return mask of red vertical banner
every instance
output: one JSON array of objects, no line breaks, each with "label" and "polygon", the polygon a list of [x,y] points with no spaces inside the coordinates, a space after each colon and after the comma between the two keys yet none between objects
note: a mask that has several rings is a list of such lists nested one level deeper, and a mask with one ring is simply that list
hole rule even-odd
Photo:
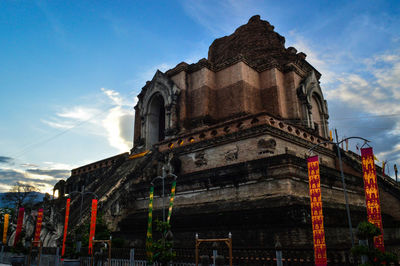
[{"label": "red vertical banner", "polygon": [[370,147],[366,148],[362,148],[361,150],[362,164],[363,174],[365,193],[367,212],[368,221],[381,229],[382,234],[374,238],[374,244],[376,248],[384,252],[383,227],[382,223],[380,203],[379,196],[379,192],[376,173],[376,166],[375,168],[373,149]]},{"label": "red vertical banner", "polygon": [[315,261],[315,265],[322,266],[322,265],[326,266],[327,264],[326,248],[324,228],[321,196],[320,177],[319,165],[318,156],[314,156],[307,159],[309,182],[309,187],[311,208],[311,212],[313,233],[314,255]]},{"label": "red vertical banner", "polygon": [[90,226],[89,243],[89,255],[91,255],[93,251],[93,240],[95,235],[96,221],[97,209],[97,205],[98,201],[95,199],[93,199],[92,202],[91,220]]},{"label": "red vertical banner", "polygon": [[[34,238],[34,241],[38,241],[40,240],[40,236],[42,224],[43,218],[43,209],[39,209],[38,212],[36,226]],[[34,246],[37,246],[38,243],[34,243]]]},{"label": "red vertical banner", "polygon": [[68,198],[66,203],[65,218],[64,228],[63,241],[61,257],[63,257],[65,253],[66,242],[67,232],[69,216],[70,208],[70,198]]},{"label": "red vertical banner", "polygon": [[15,247],[19,240],[20,234],[22,230],[24,214],[24,208],[22,207],[20,208],[19,209],[17,223],[16,234],[15,232],[14,247]]}]

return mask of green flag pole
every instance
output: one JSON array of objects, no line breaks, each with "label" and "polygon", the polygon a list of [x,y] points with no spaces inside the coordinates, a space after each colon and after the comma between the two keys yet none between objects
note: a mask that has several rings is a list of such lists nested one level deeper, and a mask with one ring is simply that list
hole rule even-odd
[{"label": "green flag pole", "polygon": [[146,253],[149,260],[152,256],[152,252],[150,248],[151,248],[152,244],[152,220],[153,202],[154,187],[153,185],[150,189],[149,205],[148,216],[148,224],[146,242]]},{"label": "green flag pole", "polygon": [[168,212],[167,223],[169,224],[172,213],[173,204],[175,195],[176,185],[176,180],[174,180],[172,184],[170,199],[169,211]]}]

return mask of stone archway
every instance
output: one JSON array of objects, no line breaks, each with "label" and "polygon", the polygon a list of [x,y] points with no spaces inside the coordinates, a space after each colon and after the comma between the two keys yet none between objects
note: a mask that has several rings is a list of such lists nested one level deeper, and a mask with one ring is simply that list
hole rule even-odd
[{"label": "stone archway", "polygon": [[326,125],[326,121],[322,103],[322,100],[318,94],[314,93],[311,98],[311,109],[312,117],[311,117],[313,125],[320,136],[327,137],[328,137],[328,135]]},{"label": "stone archway", "polygon": [[135,135],[139,133],[138,141],[137,152],[144,148],[147,149],[151,149],[153,145],[165,139],[171,138],[178,132],[179,128],[178,117],[179,117],[178,98],[181,90],[176,85],[173,81],[169,79],[166,75],[159,71],[158,70],[150,83],[149,81],[142,90],[142,93],[138,96],[139,100],[135,110],[140,114],[136,117],[140,119],[138,126],[141,130],[135,131]]},{"label": "stone archway", "polygon": [[147,113],[146,138],[150,146],[160,141],[164,140],[165,136],[165,103],[163,98],[161,94],[155,93],[151,98],[147,107],[148,109]]},{"label": "stone archway", "polygon": [[325,101],[320,86],[313,70],[303,82],[302,82],[297,90],[298,97],[299,97],[302,108],[302,117],[304,127],[317,131],[315,132],[322,137],[327,138],[329,137],[328,130],[328,118],[329,118],[327,105]]}]

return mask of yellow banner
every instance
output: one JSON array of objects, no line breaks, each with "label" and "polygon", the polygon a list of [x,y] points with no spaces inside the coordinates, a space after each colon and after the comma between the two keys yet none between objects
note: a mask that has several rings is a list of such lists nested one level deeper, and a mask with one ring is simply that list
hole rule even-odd
[{"label": "yellow banner", "polygon": [[7,234],[9,222],[9,214],[5,214],[4,217],[4,224],[3,239],[3,244],[6,245],[7,241]]}]

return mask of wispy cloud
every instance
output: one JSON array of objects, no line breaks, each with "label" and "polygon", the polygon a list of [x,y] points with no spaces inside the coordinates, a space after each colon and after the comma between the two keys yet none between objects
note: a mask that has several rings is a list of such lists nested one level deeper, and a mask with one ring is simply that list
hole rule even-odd
[{"label": "wispy cloud", "polygon": [[0,177],[1,181],[0,192],[5,192],[11,189],[12,186],[17,182],[30,185],[37,188],[39,190],[44,193],[44,192],[51,193],[53,187],[60,179],[64,179],[70,176],[70,170],[64,169],[45,169],[41,168],[31,169],[24,170],[16,168],[0,168]]},{"label": "wispy cloud", "polygon": [[14,160],[13,158],[6,156],[0,156],[0,164],[12,164]]},{"label": "wispy cloud", "polygon": [[80,121],[84,121],[92,118],[98,113],[98,109],[88,107],[76,106],[70,109],[66,109],[61,112],[57,113],[57,116],[64,118],[72,119]]},{"label": "wispy cloud", "polygon": [[54,169],[50,170],[46,169],[41,169],[35,168],[37,169],[29,169],[25,170],[29,173],[34,174],[41,176],[48,176],[54,179],[62,179],[68,177],[70,174],[70,170],[64,170]]},{"label": "wispy cloud", "polygon": [[[340,137],[360,136],[370,140],[378,157],[383,160],[389,160],[392,164],[400,158],[400,107],[398,103],[400,99],[400,50],[387,50],[383,52],[372,54],[368,58],[358,56],[352,50],[363,44],[357,42],[363,38],[352,38],[352,45],[333,53],[331,49],[305,38],[300,32],[291,31],[288,46],[294,46],[297,50],[307,54],[307,59],[316,69],[322,73],[321,86],[325,97],[328,101],[330,117],[330,127],[338,129]],[[357,141],[350,144],[354,150]]]},{"label": "wispy cloud", "polygon": [[[73,106],[68,108],[64,107],[53,116],[46,119],[42,119],[42,122],[53,128],[68,130],[72,130],[78,126],[80,134],[85,134],[101,136],[107,139],[110,146],[118,150],[118,152],[126,152],[132,147],[133,119],[133,102],[131,102],[116,91],[110,89],[102,88],[96,98],[95,96],[96,101],[90,101],[85,105]],[[104,108],[104,105],[111,106],[111,108]],[[82,128],[84,128],[83,133],[82,132]]]},{"label": "wispy cloud", "polygon": [[259,7],[256,2],[251,0],[247,1],[236,1],[232,0],[220,1],[198,1],[193,0],[189,1],[182,1],[182,5],[185,11],[193,20],[207,29],[214,37],[220,37],[232,33],[237,26],[243,24],[252,16],[259,13],[260,11]]}]

